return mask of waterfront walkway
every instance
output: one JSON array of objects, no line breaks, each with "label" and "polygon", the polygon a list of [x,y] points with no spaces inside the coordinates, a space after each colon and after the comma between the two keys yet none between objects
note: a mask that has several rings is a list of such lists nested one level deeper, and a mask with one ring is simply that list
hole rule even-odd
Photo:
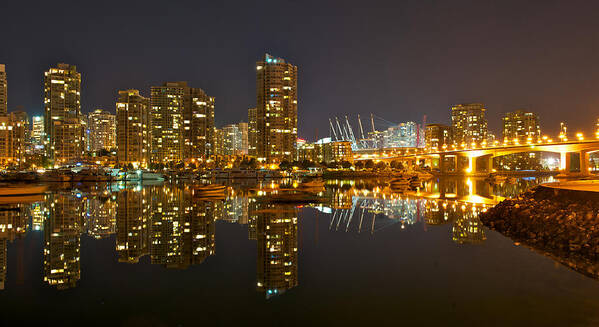
[{"label": "waterfront walkway", "polygon": [[542,186],[552,188],[570,190],[580,191],[593,192],[599,192],[599,180],[578,180],[574,181],[555,182],[542,184]]}]

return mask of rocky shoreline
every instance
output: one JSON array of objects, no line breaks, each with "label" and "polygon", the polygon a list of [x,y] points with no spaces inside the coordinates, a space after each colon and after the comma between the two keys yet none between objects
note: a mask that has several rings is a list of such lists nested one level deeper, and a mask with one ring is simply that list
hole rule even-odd
[{"label": "rocky shoreline", "polygon": [[599,193],[581,191],[557,189],[545,186],[537,186],[513,199],[505,200],[481,215],[480,218],[484,225],[503,234],[517,242],[550,256],[561,263],[590,277],[599,278]]}]

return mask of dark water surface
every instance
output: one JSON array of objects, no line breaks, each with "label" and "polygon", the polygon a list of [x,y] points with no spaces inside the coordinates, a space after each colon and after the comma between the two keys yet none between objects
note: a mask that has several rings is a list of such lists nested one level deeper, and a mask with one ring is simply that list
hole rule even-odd
[{"label": "dark water surface", "polygon": [[225,200],[206,201],[192,198],[186,186],[169,185],[149,186],[100,185],[58,189],[40,199],[0,205],[0,259],[4,289],[0,291],[1,325],[114,325],[118,326],[275,325],[322,326],[326,325],[557,326],[590,326],[599,324],[599,283],[483,227],[476,215],[506,195],[510,196],[539,181],[530,179],[494,187],[478,180],[434,181],[408,194],[394,194],[377,182],[336,182],[328,184],[320,207],[267,204],[262,193],[247,186],[235,186]]}]

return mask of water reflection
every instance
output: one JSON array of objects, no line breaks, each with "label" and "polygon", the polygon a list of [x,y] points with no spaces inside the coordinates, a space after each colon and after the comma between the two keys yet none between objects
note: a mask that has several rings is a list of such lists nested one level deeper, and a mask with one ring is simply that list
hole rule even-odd
[{"label": "water reflection", "polygon": [[[55,191],[29,203],[0,204],[0,285],[3,289],[7,274],[7,244],[32,232],[43,233],[43,280],[59,290],[75,287],[81,278],[81,235],[96,239],[114,239],[118,261],[125,264],[139,264],[143,257],[149,257],[150,264],[179,269],[201,264],[216,253],[216,222],[220,221],[247,226],[247,239],[256,241],[256,289],[267,298],[281,294],[298,285],[298,212],[301,206],[270,203],[268,193],[262,190],[276,190],[283,187],[271,181],[266,187],[251,185],[231,188],[224,200],[193,198],[187,185],[166,185],[142,187],[138,185],[98,186],[84,190]],[[457,244],[481,244],[486,238],[478,214],[507,195],[516,194],[541,180],[521,180],[511,185],[491,185],[481,180],[467,179],[449,179],[424,182],[418,188],[399,193],[390,190],[384,181],[329,181],[320,203],[310,205],[330,216],[329,228],[330,232],[369,233],[376,237],[376,233],[397,223],[404,229],[420,227],[424,230],[438,225],[451,224],[451,235],[447,236]],[[287,181],[283,186],[290,187]]]}]

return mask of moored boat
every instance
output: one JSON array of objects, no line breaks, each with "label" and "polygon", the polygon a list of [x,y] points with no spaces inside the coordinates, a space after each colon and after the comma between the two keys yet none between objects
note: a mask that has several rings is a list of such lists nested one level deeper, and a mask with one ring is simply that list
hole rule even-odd
[{"label": "moored boat", "polygon": [[46,191],[48,187],[44,185],[5,185],[0,187],[0,196],[22,196],[31,195],[42,194]]},{"label": "moored boat", "polygon": [[321,188],[325,185],[323,180],[321,179],[315,179],[313,180],[301,183],[299,186],[301,188]]},{"label": "moored boat", "polygon": [[226,192],[226,187],[225,185],[215,184],[209,184],[211,185],[206,185],[196,186],[192,188],[192,195],[195,196],[201,197],[212,196],[224,196],[225,190]]}]

